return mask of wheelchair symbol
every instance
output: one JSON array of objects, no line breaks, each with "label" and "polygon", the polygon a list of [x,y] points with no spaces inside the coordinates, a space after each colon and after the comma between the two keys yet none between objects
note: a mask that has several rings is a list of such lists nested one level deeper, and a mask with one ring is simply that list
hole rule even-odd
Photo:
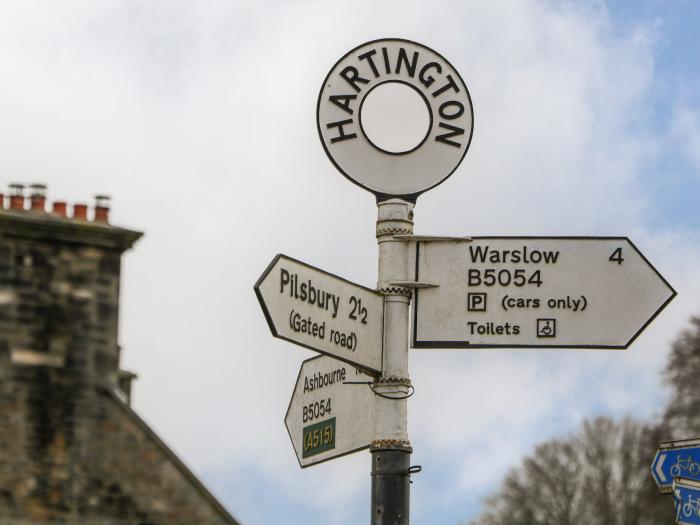
[{"label": "wheelchair symbol", "polygon": [[537,337],[544,338],[555,337],[556,333],[556,319],[537,319]]}]

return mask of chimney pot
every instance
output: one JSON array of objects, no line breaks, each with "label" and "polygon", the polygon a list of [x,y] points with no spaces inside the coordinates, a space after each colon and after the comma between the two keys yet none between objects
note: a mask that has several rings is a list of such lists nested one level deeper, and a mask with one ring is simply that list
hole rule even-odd
[{"label": "chimney pot", "polygon": [[76,203],[73,207],[73,218],[80,220],[87,220],[87,211],[88,205],[81,203]]},{"label": "chimney pot", "polygon": [[94,221],[96,222],[109,223],[109,218],[110,202],[111,200],[109,196],[103,194],[95,195],[95,208]]},{"label": "chimney pot", "polygon": [[46,190],[46,184],[40,184],[36,183],[31,185],[30,186],[30,190],[31,210],[37,212],[45,212]]},{"label": "chimney pot", "polygon": [[25,186],[22,184],[14,183],[9,185],[10,195],[10,209],[15,210],[24,210],[24,203],[25,199],[24,194],[24,190]]},{"label": "chimney pot", "polygon": [[67,203],[64,201],[55,201],[53,204],[53,208],[52,213],[58,216],[63,217],[67,217]]}]

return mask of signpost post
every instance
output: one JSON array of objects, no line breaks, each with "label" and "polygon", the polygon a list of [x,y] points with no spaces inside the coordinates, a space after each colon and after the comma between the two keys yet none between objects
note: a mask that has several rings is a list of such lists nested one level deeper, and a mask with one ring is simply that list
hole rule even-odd
[{"label": "signpost post", "polygon": [[[455,239],[413,236],[413,209],[418,196],[446,180],[458,168],[470,145],[473,131],[473,111],[468,89],[456,69],[436,51],[409,40],[385,39],[365,43],[348,52],[331,68],[320,89],[317,106],[317,126],[322,145],[332,163],[348,180],[373,193],[377,200],[378,284],[374,292],[280,254],[276,256],[254,287],[273,335],[327,355],[303,362],[285,422],[302,468],[370,446],[372,460],[371,525],[409,525],[410,476],[421,468],[410,466],[411,445],[407,429],[407,399],[413,393],[408,366],[410,301],[414,297],[412,346],[417,347],[543,347],[626,348],[676,294],[627,238],[538,238],[532,237]],[[367,95],[388,82],[410,87],[425,104],[429,123],[422,140],[406,151],[389,151],[375,142],[363,127],[362,112]],[[663,455],[653,469],[667,484]],[[346,383],[372,381],[371,388]],[[368,375],[356,371],[352,366],[361,367]],[[695,469],[678,458],[678,464]],[[689,499],[679,507],[684,512]]]},{"label": "signpost post", "polygon": [[[418,195],[439,184],[451,175],[461,162],[470,144],[473,130],[473,110],[467,87],[456,69],[443,57],[432,49],[412,41],[396,39],[384,39],[366,43],[350,51],[335,64],[322,84],[317,103],[317,123],[321,142],[332,163],[349,179],[375,195],[378,203],[377,235],[379,267],[377,288],[385,299],[384,332],[384,360],[381,375],[376,382],[376,427],[372,448],[372,494],[371,513],[373,525],[400,525],[409,523],[410,454],[412,450],[407,431],[407,399],[411,386],[408,368],[408,329],[411,288],[395,284],[408,282],[409,245],[395,235],[411,235],[413,226],[413,206]],[[390,152],[373,142],[362,126],[361,111],[365,99],[375,88],[386,83],[397,83],[408,86],[417,92],[426,104],[430,124],[421,142],[411,150]]]},{"label": "signpost post", "polygon": [[302,468],[370,447],[374,431],[374,395],[369,385],[373,381],[372,377],[349,365],[328,356],[319,356],[303,361],[285,418],[285,423],[298,460]]},{"label": "signpost post", "polygon": [[479,237],[468,240],[420,242],[416,249],[415,281],[434,283],[436,287],[416,290],[412,342],[414,348],[490,348],[495,347],[626,348],[677,293],[627,238],[531,237]]}]

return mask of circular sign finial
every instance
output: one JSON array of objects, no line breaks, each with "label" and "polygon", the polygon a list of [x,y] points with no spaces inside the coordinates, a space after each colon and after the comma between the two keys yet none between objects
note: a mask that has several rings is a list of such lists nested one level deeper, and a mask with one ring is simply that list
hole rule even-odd
[{"label": "circular sign finial", "polygon": [[[468,89],[456,69],[442,56],[428,47],[415,42],[399,39],[380,39],[360,45],[341,58],[329,72],[320,91],[317,106],[317,125],[322,144],[331,161],[351,181],[381,197],[402,197],[411,199],[446,180],[460,164],[470,144],[473,130],[473,110]],[[403,87],[419,103],[421,115],[427,110],[427,124],[423,130],[411,132],[416,139],[381,140],[381,134],[370,127],[371,119],[365,118],[363,111],[371,106],[384,105],[388,111],[392,101],[386,98],[387,87]],[[393,143],[408,144],[404,148]],[[383,91],[385,99],[378,94]]]}]

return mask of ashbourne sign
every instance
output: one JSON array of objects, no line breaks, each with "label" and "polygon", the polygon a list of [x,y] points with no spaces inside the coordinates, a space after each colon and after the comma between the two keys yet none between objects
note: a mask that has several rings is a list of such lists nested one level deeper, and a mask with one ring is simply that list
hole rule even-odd
[{"label": "ashbourne sign", "polygon": [[475,237],[468,241],[418,243],[416,250],[416,281],[437,284],[435,288],[417,290],[414,303],[413,346],[418,348],[461,347],[541,347],[626,348],[675,295],[675,291],[627,238],[525,237]]},{"label": "ashbourne sign", "polygon": [[383,298],[376,292],[281,254],[276,256],[254,286],[255,291],[271,331],[274,336],[350,363],[373,372],[380,373],[382,368],[382,342]]},{"label": "ashbourne sign", "polygon": [[285,419],[287,429],[301,467],[306,467],[369,447],[373,438],[375,416],[373,394],[368,385],[356,384],[371,382],[372,377],[349,365],[327,356],[320,356],[303,361]]},{"label": "ashbourne sign", "polygon": [[[399,39],[383,39],[366,43],[350,51],[338,61],[325,78],[317,102],[317,125],[323,147],[336,168],[353,182],[380,196],[414,197],[440,183],[452,174],[461,162],[470,144],[473,127],[473,110],[467,87],[457,71],[444,57],[426,46],[411,41]],[[407,151],[390,152],[373,143],[363,129],[361,115],[364,101],[374,88],[389,82],[401,83],[415,90],[427,107],[430,123],[425,135],[418,145]]]}]

